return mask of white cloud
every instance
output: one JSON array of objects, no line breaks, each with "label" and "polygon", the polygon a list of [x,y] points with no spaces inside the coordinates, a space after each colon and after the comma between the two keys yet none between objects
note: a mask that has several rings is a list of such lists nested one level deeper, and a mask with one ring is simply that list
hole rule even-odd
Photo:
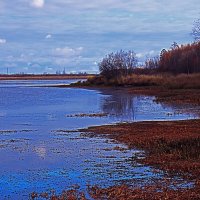
[{"label": "white cloud", "polygon": [[7,42],[6,39],[1,39],[0,37],[0,44],[5,44]]},{"label": "white cloud", "polygon": [[141,53],[137,53],[136,56],[137,58],[141,58],[145,56]]},{"label": "white cloud", "polygon": [[47,34],[45,38],[48,39],[52,38],[52,36],[53,35],[49,34],[48,35]]},{"label": "white cloud", "polygon": [[83,50],[83,47],[74,48],[66,47],[68,46],[61,48],[57,48],[52,51],[53,57],[53,61],[51,62],[55,63],[55,65],[61,66],[65,66],[69,64],[74,64],[78,65],[80,61],[82,58],[81,54]]},{"label": "white cloud", "polygon": [[149,51],[149,55],[154,55],[156,52],[154,50],[150,50],[152,51]]},{"label": "white cloud", "polygon": [[83,47],[73,48],[67,47],[63,47],[65,48],[57,48],[53,50],[53,54],[56,56],[61,57],[66,57],[64,58],[71,57],[79,56],[83,49]]},{"label": "white cloud", "polygon": [[[88,66],[88,71],[93,66],[97,68],[95,61],[100,61],[102,57],[110,52],[117,51],[121,46],[125,49],[132,49],[137,52],[138,60],[143,61],[148,57],[152,57],[158,55],[158,51],[164,47],[169,47],[174,40],[180,44],[190,42],[193,38],[188,34],[191,32],[193,22],[199,15],[199,7],[197,6],[200,0],[190,0],[186,1],[176,0],[163,1],[155,0],[108,0],[104,1],[94,0],[91,1],[83,0],[17,0],[15,5],[12,1],[0,0],[0,11],[4,19],[1,24],[1,37],[7,39],[7,43],[12,43],[11,45],[5,44],[6,40],[0,38],[0,50],[1,60],[0,73],[5,71],[4,63],[16,63],[16,70],[21,71],[21,66],[28,66],[32,63],[39,63],[41,67],[34,69],[30,67],[29,69],[33,71],[43,71],[45,66],[52,66],[56,72],[57,67],[56,63],[60,65],[65,65],[69,68],[73,66],[75,70],[84,69]],[[24,55],[19,53],[19,49],[23,49]],[[11,52],[14,57],[8,57]],[[84,46],[84,50],[80,46]],[[16,16],[13,19],[12,15]]]},{"label": "white cloud", "polygon": [[138,58],[139,62],[139,64],[143,64],[143,63],[146,59],[151,58],[158,56],[160,52],[158,51],[152,50],[148,50],[150,51],[145,51],[137,53],[136,56]]},{"label": "white cloud", "polygon": [[32,6],[36,8],[42,8],[44,6],[45,2],[45,0],[32,0],[31,5]]}]

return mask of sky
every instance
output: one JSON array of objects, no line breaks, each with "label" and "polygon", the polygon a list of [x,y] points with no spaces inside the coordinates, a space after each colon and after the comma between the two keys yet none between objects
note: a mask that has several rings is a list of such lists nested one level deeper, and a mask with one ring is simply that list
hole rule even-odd
[{"label": "sky", "polygon": [[147,57],[152,57],[158,55],[163,48],[169,48],[174,41],[180,44],[184,44],[194,42],[191,33],[194,21],[200,18],[200,11],[199,0],[98,0],[0,0],[0,73],[18,73],[52,73],[61,72],[65,69],[66,73],[77,73],[81,72],[94,73],[98,73],[98,64],[106,54],[120,50],[133,50],[137,55],[139,62],[143,62]]}]

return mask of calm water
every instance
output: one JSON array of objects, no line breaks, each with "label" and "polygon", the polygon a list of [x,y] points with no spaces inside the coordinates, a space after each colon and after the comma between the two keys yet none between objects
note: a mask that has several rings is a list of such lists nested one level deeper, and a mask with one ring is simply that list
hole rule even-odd
[{"label": "calm water", "polygon": [[[104,90],[91,90],[70,88],[38,87],[42,85],[67,84],[74,80],[60,81],[4,81],[0,82],[0,175],[0,196],[6,199],[27,199],[30,192],[36,191],[42,192],[54,189],[59,192],[72,186],[78,184],[81,190],[85,190],[88,184],[106,186],[117,184],[126,181],[130,182],[135,179],[146,182],[153,178],[163,176],[162,172],[155,174],[151,167],[141,165],[135,162],[131,157],[136,156],[142,156],[143,152],[133,150],[129,150],[124,146],[108,139],[99,137],[89,138],[78,132],[71,131],[94,125],[108,124],[112,123],[130,121],[157,120],[175,120],[196,118],[200,112],[198,107],[190,107],[185,108],[155,103],[154,97],[133,95],[124,93],[118,90],[114,91]],[[86,114],[106,113],[105,117],[91,117]],[[85,117],[73,116],[86,113]],[[119,150],[115,147],[122,147],[124,150]]]}]

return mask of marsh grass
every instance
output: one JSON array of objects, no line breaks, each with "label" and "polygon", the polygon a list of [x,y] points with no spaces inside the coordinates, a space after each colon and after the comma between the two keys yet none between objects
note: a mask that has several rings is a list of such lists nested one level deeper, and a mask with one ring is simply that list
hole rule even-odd
[{"label": "marsh grass", "polygon": [[131,86],[135,87],[152,86],[156,86],[169,89],[200,89],[200,74],[182,74],[176,75],[164,74],[144,75],[133,74],[131,75],[125,76],[121,76],[117,78],[106,79],[105,77],[100,76],[92,77],[83,82],[78,82],[72,85],[83,86]]},{"label": "marsh grass", "polygon": [[[125,144],[130,148],[134,148],[136,147],[146,152],[146,157],[138,159],[139,162],[150,165],[168,172],[168,176],[161,179],[156,179],[152,180],[143,186],[133,182],[133,186],[123,185],[119,185],[103,188],[96,186],[88,186],[88,193],[93,200],[140,200],[159,200],[163,199],[168,200],[174,199],[179,200],[199,200],[200,198],[200,150],[200,120],[191,120],[189,121],[157,122],[142,122],[100,126],[79,130],[82,132],[90,133],[96,135],[102,135],[107,136],[120,142]],[[54,200],[83,200],[87,199],[85,194],[75,190],[63,191],[60,195],[52,194],[48,195],[49,199]],[[175,175],[181,175],[183,179],[170,179]],[[33,200],[40,196],[36,193],[32,193]]]},{"label": "marsh grass", "polygon": [[179,174],[186,175],[190,178],[198,178],[200,174],[200,120],[191,120],[187,121],[161,122],[143,122],[133,123],[114,125],[94,127],[84,130],[93,133],[107,135],[113,139],[114,139],[129,146],[129,148],[138,148],[146,151],[147,155],[141,162],[155,166],[170,172],[172,171]]}]

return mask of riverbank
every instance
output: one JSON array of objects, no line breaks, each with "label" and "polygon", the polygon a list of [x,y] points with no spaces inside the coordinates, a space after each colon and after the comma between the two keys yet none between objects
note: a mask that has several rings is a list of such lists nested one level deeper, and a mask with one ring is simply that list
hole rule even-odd
[{"label": "riverbank", "polygon": [[50,74],[44,75],[46,74],[42,75],[35,75],[31,74],[29,75],[0,75],[0,81],[3,80],[57,80],[74,79],[87,79],[92,77],[95,75],[89,75],[85,74],[87,75],[70,74],[62,75]]},{"label": "riverbank", "polygon": [[[142,122],[127,124],[120,124],[109,126],[95,127],[95,132],[90,128],[83,131],[90,136],[102,135],[104,137],[109,137],[127,145],[130,148],[137,148],[146,151],[146,158],[137,160],[145,165],[154,166],[157,170],[162,169],[172,175],[181,175],[185,180],[195,182],[195,187],[191,189],[185,189],[181,188],[177,190],[170,189],[169,184],[166,180],[160,181],[153,184],[149,184],[145,187],[140,187],[132,188],[127,185],[123,185],[106,188],[101,188],[94,186],[90,186],[88,189],[91,196],[95,199],[175,199],[199,199],[200,188],[198,179],[199,173],[199,137],[198,138],[200,124],[198,120],[189,120],[191,121],[169,122]],[[179,105],[183,105],[184,108],[190,104],[200,105],[200,89],[168,89],[155,86],[132,87],[92,86],[79,87],[82,88],[93,89],[101,91],[113,89],[118,90],[118,94],[122,95],[126,92],[134,94],[156,96],[155,101],[172,106],[175,104]],[[78,115],[68,115],[68,117],[96,117],[96,114],[80,114]],[[78,197],[77,191],[72,190],[62,194],[66,197],[68,195]],[[80,193],[79,195],[84,200],[84,194]],[[100,115],[104,117],[105,113],[101,112]],[[60,198],[55,197],[54,199],[62,199],[62,197]],[[67,88],[72,86],[63,86]],[[53,94],[49,93],[50,97]],[[100,132],[96,131],[99,129]]]},{"label": "riverbank", "polygon": [[108,90],[108,91],[112,90],[116,91],[117,90],[121,93],[127,92],[128,93],[137,95],[141,95],[154,96],[156,102],[161,103],[187,106],[188,105],[200,105],[200,89],[173,89],[165,88],[157,86],[153,86],[133,87],[131,86],[127,87],[117,86],[119,87],[107,86],[98,86],[94,85],[88,86],[81,86],[72,84],[70,85],[57,85],[52,87],[71,88],[71,87],[76,88],[80,88],[92,90],[101,90],[105,91]]},{"label": "riverbank", "polygon": [[85,81],[80,81],[76,83],[73,83],[72,86],[96,86],[103,87],[101,86],[120,87],[157,87],[163,89],[200,89],[200,75],[199,73],[195,74],[181,74],[175,75],[164,73],[162,74],[133,74],[125,76],[121,76],[117,78],[112,78],[108,79],[100,75],[89,78]]},{"label": "riverbank", "polygon": [[[147,165],[153,166],[158,169],[164,170],[170,175],[178,175],[182,177],[186,180],[190,180],[195,182],[195,186],[193,188],[176,190],[162,186],[159,182],[145,188],[140,188],[134,189],[127,186],[119,186],[103,189],[96,187],[91,188],[93,199],[101,199],[104,197],[107,199],[164,199],[200,199],[200,153],[200,120],[185,120],[187,121],[153,122],[142,122],[100,126],[90,128],[81,130],[82,132],[89,133],[91,137],[99,135],[108,137],[118,141],[119,142],[125,144],[130,148],[135,148],[145,150],[147,156],[137,161]],[[159,188],[162,191],[158,191]]]},{"label": "riverbank", "polygon": [[[88,192],[92,199],[97,200],[105,199],[108,200],[139,200],[137,199],[146,200],[157,200],[164,199],[169,200],[173,199],[180,200],[190,200],[188,199],[196,200],[200,199],[200,139],[200,119],[196,120],[172,121],[155,121],[115,124],[117,125],[107,125],[91,127],[79,130],[91,137],[102,136],[111,138],[118,142],[125,144],[130,148],[136,148],[145,151],[146,156],[141,158],[133,158],[133,160],[137,159],[137,161],[143,164],[153,166],[157,170],[163,170],[168,173],[166,178],[159,180],[156,179],[142,187],[136,182],[134,186],[124,185],[118,185],[106,188],[101,188],[97,186],[88,186]],[[80,193],[76,188],[72,190],[65,191],[60,195],[53,194],[51,197],[56,200],[72,198],[70,199],[87,199],[84,193]],[[182,187],[183,181],[172,182],[170,177],[173,177],[177,175],[181,176],[186,182],[190,181],[195,185]],[[37,197],[38,193],[32,193],[32,197]]]},{"label": "riverbank", "polygon": [[[130,148],[137,148],[146,151],[146,157],[137,161],[165,171],[170,175],[178,175],[182,177],[187,181],[191,180],[196,184],[191,188],[178,188],[174,189],[169,186],[170,183],[166,180],[158,181],[143,188],[139,187],[133,188],[126,185],[117,186],[106,188],[100,188],[95,186],[90,188],[90,194],[95,199],[164,199],[200,199],[200,143],[200,120],[188,120],[184,121],[160,122],[143,122],[124,124],[110,125],[95,127],[91,127],[81,131],[96,135],[102,135],[108,137],[125,144]],[[200,105],[200,82],[199,75],[160,76],[144,76],[136,75],[126,79],[108,83],[108,85],[102,84],[101,79],[92,79],[83,84],[86,87],[91,88],[97,85],[101,88],[108,87],[113,87],[134,94],[154,96],[156,101],[165,105],[177,105],[187,107],[187,105]],[[80,86],[78,84],[74,86]]]},{"label": "riverbank", "polygon": [[[166,171],[169,176],[174,176],[178,175],[184,178],[184,180],[195,182],[194,187],[190,188],[180,188],[172,189],[168,181],[164,180],[154,183],[142,188],[140,187],[133,188],[126,185],[117,186],[106,188],[100,188],[96,186],[89,188],[90,195],[95,199],[164,199],[200,199],[200,143],[200,120],[186,120],[180,121],[161,122],[157,121],[130,123],[92,127],[87,129],[81,130],[91,136],[95,136],[99,135],[108,137],[127,145],[130,149],[135,148],[143,150],[146,152],[146,157],[137,161],[154,167],[157,169]],[[200,106],[200,82],[199,75],[183,75],[179,76],[167,77],[165,81],[164,81],[163,77],[137,76],[134,84],[117,85],[113,84],[108,85],[95,83],[90,80],[83,83],[72,84],[72,87],[79,87],[89,89],[113,89],[134,94],[143,95],[155,96],[155,101],[165,105],[176,105],[183,106],[187,111],[187,106],[192,104],[196,106]]]}]

